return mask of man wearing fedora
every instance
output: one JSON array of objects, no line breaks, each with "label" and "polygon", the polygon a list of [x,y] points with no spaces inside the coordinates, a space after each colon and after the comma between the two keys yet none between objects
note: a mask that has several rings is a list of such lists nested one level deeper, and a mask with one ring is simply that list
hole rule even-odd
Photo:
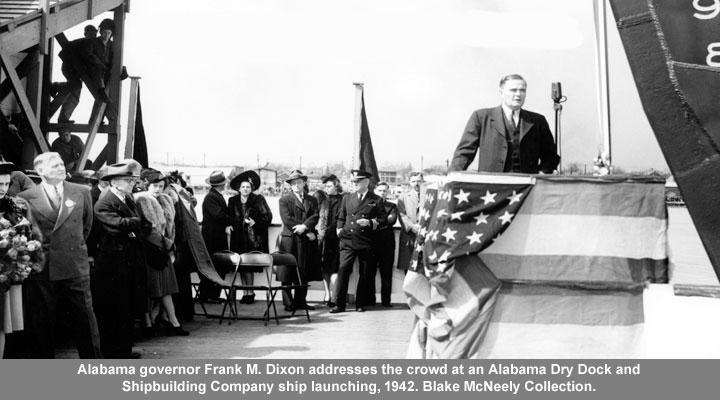
[{"label": "man wearing fedora", "polygon": [[[228,240],[228,235],[232,229],[232,216],[222,192],[225,187],[228,180],[222,171],[217,170],[212,172],[205,182],[210,185],[210,189],[203,200],[202,209],[203,218],[201,231],[207,250],[211,257],[215,253],[229,249]],[[199,298],[204,302],[211,300],[219,300],[220,292],[220,288],[200,274]],[[228,271],[218,269],[218,273],[222,278]]]},{"label": "man wearing fedora", "polygon": [[340,262],[336,293],[336,306],[330,310],[330,313],[339,313],[345,311],[349,278],[352,272],[356,257],[359,261],[359,276],[356,294],[356,311],[361,312],[365,311],[365,306],[372,302],[368,297],[368,280],[375,278],[370,276],[370,265],[374,262],[373,249],[376,239],[377,229],[386,223],[387,216],[379,196],[368,190],[369,180],[372,176],[369,172],[358,170],[353,170],[351,180],[355,188],[355,193],[351,193],[343,197],[337,219],[337,231],[340,242]]},{"label": "man wearing fedora", "polygon": [[37,358],[54,358],[54,330],[58,306],[66,307],[67,313],[63,315],[73,329],[73,335],[80,358],[98,358],[102,357],[97,322],[95,317],[90,287],[89,264],[86,243],[93,221],[92,203],[89,188],[65,181],[66,175],[65,166],[59,154],[52,152],[37,155],[34,161],[34,167],[42,179],[41,184],[18,195],[27,200],[36,223],[42,235],[42,247],[46,257],[44,271],[30,276],[23,286],[26,304],[27,328],[30,340],[30,356]]},{"label": "man wearing fedora", "polygon": [[[279,201],[279,213],[283,224],[283,228],[281,233],[279,250],[293,254],[296,258],[299,272],[304,284],[305,282],[322,280],[319,253],[318,253],[316,225],[319,219],[319,210],[317,200],[306,193],[307,177],[299,170],[293,170],[285,181],[291,186],[291,192],[281,197]],[[283,291],[283,301],[287,311],[302,309],[313,310],[314,308],[306,303],[307,288],[295,289],[294,297],[287,291]],[[292,283],[283,281],[284,285]]]},{"label": "man wearing fedora", "polygon": [[140,358],[140,354],[132,352],[133,327],[135,316],[142,316],[147,309],[146,272],[140,239],[152,228],[142,223],[131,194],[140,174],[139,165],[133,159],[126,162],[110,165],[106,174],[102,179],[110,182],[110,188],[101,194],[94,207],[96,220],[100,224],[96,263],[97,313],[103,352],[107,358]]}]

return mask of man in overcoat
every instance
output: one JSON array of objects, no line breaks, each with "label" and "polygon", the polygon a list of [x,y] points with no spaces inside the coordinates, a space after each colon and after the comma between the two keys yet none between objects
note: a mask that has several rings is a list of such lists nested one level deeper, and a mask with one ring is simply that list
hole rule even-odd
[{"label": "man in overcoat", "polygon": [[134,319],[147,307],[147,296],[145,278],[147,274],[141,239],[151,228],[143,224],[131,194],[140,172],[130,162],[110,165],[106,175],[102,179],[110,182],[110,189],[102,193],[95,205],[95,217],[100,226],[96,263],[97,313],[103,351],[104,355],[109,358],[140,358],[140,354],[132,352]]},{"label": "man in overcoat", "polygon": [[[285,181],[291,186],[291,192],[281,197],[279,201],[279,213],[283,224],[279,250],[293,254],[296,258],[300,275],[304,283],[316,280],[321,280],[321,270],[316,227],[319,219],[319,210],[317,200],[306,193],[307,176],[298,170],[293,170]],[[307,288],[295,289],[294,297],[290,295],[289,291],[283,291],[283,300],[287,312],[300,309],[314,310],[314,307],[307,304],[306,300]],[[289,281],[283,281],[284,286],[290,283]]]},{"label": "man in overcoat", "polygon": [[357,312],[363,312],[370,301],[368,297],[367,280],[375,277],[369,277],[371,263],[375,262],[373,251],[378,227],[386,223],[386,214],[379,197],[368,189],[370,173],[365,171],[353,170],[351,180],[356,188],[355,193],[347,194],[342,200],[337,220],[337,231],[340,242],[340,264],[336,289],[336,306],[330,310],[330,313],[339,313],[345,311],[349,279],[353,269],[355,260],[359,259],[359,276],[356,294],[356,308]]},{"label": "man in overcoat", "polygon": [[476,110],[472,114],[454,154],[450,170],[455,171],[466,170],[478,153],[478,171],[494,172],[539,173],[552,173],[560,161],[554,140],[547,121],[542,115],[522,109],[525,101],[527,85],[523,77],[515,74],[502,77],[500,84],[501,106]]},{"label": "man in overcoat", "polygon": [[[232,217],[226,201],[222,193],[228,180],[222,171],[217,170],[212,172],[205,182],[211,187],[203,201],[202,208],[203,218],[201,232],[210,257],[214,253],[229,249],[228,236],[232,229]],[[201,275],[201,279],[199,291],[201,300],[205,302],[209,300],[212,301],[219,301],[220,288]],[[222,278],[228,272],[218,265],[216,265],[217,272]]]},{"label": "man in overcoat", "polygon": [[94,311],[90,287],[89,264],[86,243],[93,221],[93,212],[90,191],[87,187],[65,181],[66,173],[63,161],[58,153],[48,152],[37,156],[34,161],[34,167],[42,179],[41,184],[18,194],[28,202],[34,220],[42,235],[42,248],[45,255],[45,268],[41,273],[31,275],[23,285],[31,356],[37,358],[54,358],[54,333],[58,307],[67,311],[59,317],[69,320],[68,324],[73,330],[73,335],[80,358],[102,358],[98,327]]}]

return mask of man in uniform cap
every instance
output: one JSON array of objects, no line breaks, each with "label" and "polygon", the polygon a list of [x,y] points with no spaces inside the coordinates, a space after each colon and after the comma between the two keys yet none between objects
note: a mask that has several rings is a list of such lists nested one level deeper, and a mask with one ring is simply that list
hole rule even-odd
[{"label": "man in uniform cap", "polygon": [[340,264],[336,292],[336,306],[330,310],[330,313],[344,312],[346,307],[348,283],[356,257],[359,261],[359,277],[356,295],[356,311],[361,312],[365,311],[365,306],[371,302],[368,296],[367,282],[370,277],[370,264],[374,263],[373,248],[375,241],[377,228],[386,223],[387,216],[378,196],[368,190],[369,178],[373,176],[368,172],[360,170],[353,170],[351,180],[355,188],[355,193],[350,193],[342,199],[337,220],[337,231],[340,242]]}]

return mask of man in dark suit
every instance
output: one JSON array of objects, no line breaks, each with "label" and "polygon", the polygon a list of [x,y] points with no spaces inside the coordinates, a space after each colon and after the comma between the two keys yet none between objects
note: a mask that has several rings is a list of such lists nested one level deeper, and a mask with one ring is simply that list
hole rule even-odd
[{"label": "man in dark suit", "polygon": [[515,74],[503,77],[500,82],[501,106],[477,110],[473,112],[453,156],[451,171],[461,171],[467,169],[478,152],[478,171],[494,172],[551,173],[555,170],[560,160],[556,150],[556,146],[547,121],[542,115],[522,109],[525,100],[527,84],[522,76]]},{"label": "man in dark suit", "polygon": [[390,185],[386,182],[379,182],[375,188],[375,193],[380,199],[381,206],[386,216],[386,218],[383,223],[378,224],[374,249],[376,257],[375,263],[370,265],[368,285],[369,305],[376,305],[375,293],[376,291],[375,281],[376,271],[380,271],[381,285],[381,304],[385,307],[391,307],[392,278],[395,255],[395,237],[394,226],[398,218],[398,210],[397,206],[386,198]]},{"label": "man in dark suit", "polygon": [[[319,207],[316,199],[306,193],[306,187],[307,177],[300,170],[293,170],[285,181],[291,186],[291,192],[281,197],[279,201],[279,212],[283,225],[283,229],[281,233],[279,250],[295,255],[299,272],[304,283],[322,279],[321,273],[316,226],[319,220]],[[314,307],[307,304],[306,300],[307,288],[297,288],[293,297],[288,290],[283,292],[283,300],[286,311],[292,311],[300,309],[314,310]],[[283,285],[291,284],[288,277],[283,279]]]},{"label": "man in dark suit", "polygon": [[[205,182],[211,187],[203,201],[202,208],[203,218],[201,232],[210,257],[214,253],[229,249],[228,240],[228,236],[232,229],[232,218],[226,201],[222,193],[228,180],[222,171],[217,170],[212,172]],[[219,301],[220,292],[220,288],[207,279],[201,273],[200,278],[199,296],[204,303],[210,300]],[[218,274],[222,277],[229,271],[223,270],[216,266]]]},{"label": "man in dark suit", "polygon": [[95,216],[100,228],[99,232],[95,274],[97,291],[96,308],[100,330],[103,353],[107,358],[140,358],[140,354],[132,352],[133,327],[135,317],[147,307],[147,294],[145,284],[146,269],[140,241],[147,229],[142,223],[131,195],[134,186],[139,177],[139,171],[130,163],[119,163],[108,166],[107,175],[101,179],[110,182],[110,189],[102,193],[94,206]]},{"label": "man in dark suit", "polygon": [[54,329],[58,307],[65,307],[66,313],[62,316],[73,329],[73,334],[80,358],[98,358],[102,357],[97,322],[94,313],[90,285],[88,253],[85,242],[90,232],[93,220],[92,203],[89,188],[65,181],[66,173],[63,161],[58,153],[48,152],[35,157],[34,166],[42,180],[42,184],[18,194],[29,203],[32,215],[43,237],[42,244],[46,258],[45,269],[40,273],[32,276],[25,282],[24,287],[28,333],[31,341],[31,356],[38,358],[54,358]]},{"label": "man in dark suit", "polygon": [[340,241],[340,262],[336,292],[336,306],[330,310],[330,313],[339,313],[345,311],[349,278],[352,272],[356,257],[359,261],[359,277],[356,295],[356,310],[364,313],[366,305],[370,302],[368,298],[367,280],[375,278],[369,276],[370,266],[374,261],[373,248],[375,244],[377,227],[384,225],[387,217],[379,197],[375,194],[368,190],[369,180],[372,175],[365,171],[353,170],[351,180],[355,187],[355,193],[348,194],[342,200],[337,221],[337,230]]}]

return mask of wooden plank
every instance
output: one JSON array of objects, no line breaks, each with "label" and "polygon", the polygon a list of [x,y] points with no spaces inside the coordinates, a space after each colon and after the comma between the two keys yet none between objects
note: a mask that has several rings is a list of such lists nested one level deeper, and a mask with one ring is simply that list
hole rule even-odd
[{"label": "wooden plank", "polygon": [[131,81],[129,105],[128,118],[128,124],[125,149],[125,158],[133,158],[134,153],[135,131],[136,122],[137,102],[139,82],[139,77],[132,77]]},{"label": "wooden plank", "polygon": [[[13,31],[0,34],[0,50],[8,54],[13,54],[32,46],[38,44],[40,36],[40,12],[30,14],[31,18],[25,23],[19,26]],[[63,2],[58,12],[50,14],[47,23],[48,27],[47,36],[54,36],[72,27],[87,21],[87,1],[74,2],[67,5]],[[109,10],[111,10],[123,4],[123,0],[93,0],[94,8],[93,17]]]},{"label": "wooden plank", "polygon": [[[111,76],[109,84],[109,96],[112,102],[114,121],[109,121],[117,126],[115,132],[120,132],[122,128],[120,124],[119,111],[122,95],[120,76],[123,63],[125,19],[124,3],[113,9],[114,16],[113,19],[114,23],[113,44],[113,63],[111,71]],[[115,163],[119,154],[119,143],[120,135],[112,135],[108,137],[108,148],[107,155],[109,164]]]},{"label": "wooden plank", "polygon": [[0,53],[0,63],[3,69],[12,83],[13,91],[30,125],[36,140],[38,147],[42,152],[46,152],[50,150],[50,147],[39,126],[38,120],[36,118],[29,100],[26,95],[20,79],[12,65],[8,56],[1,52]]},{"label": "wooden plank", "polygon": [[26,79],[26,92],[30,101],[31,105],[36,116],[39,116],[42,97],[43,76],[44,60],[44,56],[38,49],[26,57],[31,57],[35,60],[32,64],[31,70]]},{"label": "wooden plank", "polygon": [[105,145],[92,164],[92,169],[96,171],[98,170],[106,163],[107,159],[107,145]]},{"label": "wooden plank", "polygon": [[720,298],[720,286],[716,285],[706,285],[684,284],[673,284],[674,294],[677,296],[696,296],[703,297]]},{"label": "wooden plank", "polygon": [[[48,115],[49,106],[51,102],[50,93],[52,81],[53,57],[49,56],[50,57],[44,57],[43,78],[41,106],[41,111],[39,116],[41,129],[47,134],[48,133],[49,113]],[[48,40],[48,54],[54,54],[54,40]]]},{"label": "wooden plank", "polygon": [[40,52],[44,55],[47,55],[48,43],[47,25],[48,15],[47,2],[45,2],[41,17],[41,23],[39,44],[38,44]]},{"label": "wooden plank", "polygon": [[[30,70],[33,64],[33,58],[29,52],[24,59],[20,62],[16,68],[16,71],[19,77],[22,78],[26,77]],[[11,92],[12,88],[12,84],[10,80],[6,79],[0,83],[0,102],[4,100],[7,95]]]},{"label": "wooden plank", "polygon": [[105,112],[106,108],[106,104],[101,102],[99,106],[100,107],[96,107],[97,113],[93,115],[93,123],[87,139],[85,145],[83,152],[76,166],[76,171],[81,171],[83,168],[88,158],[91,149],[98,131],[100,125],[104,117]]},{"label": "wooden plank", "polygon": [[[73,132],[78,132],[89,133],[92,128],[92,124],[83,124],[55,123],[50,123],[49,122],[47,132],[57,132],[62,129],[69,129]],[[98,127],[97,133],[110,134],[115,134],[114,127],[115,126],[103,124]]]}]

